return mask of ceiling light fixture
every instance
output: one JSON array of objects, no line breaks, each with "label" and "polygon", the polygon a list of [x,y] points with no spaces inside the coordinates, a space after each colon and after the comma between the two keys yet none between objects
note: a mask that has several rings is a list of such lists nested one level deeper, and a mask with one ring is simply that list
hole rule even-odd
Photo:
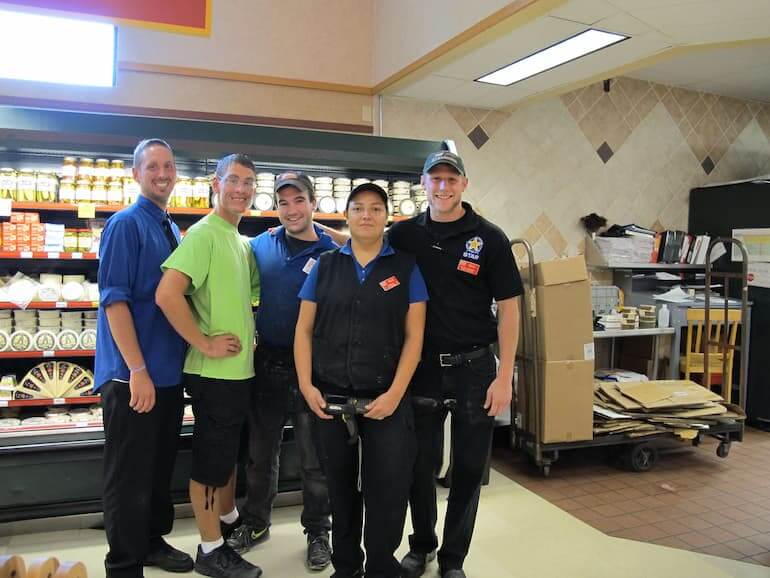
[{"label": "ceiling light fixture", "polygon": [[628,36],[594,29],[590,29],[561,41],[502,68],[476,79],[475,81],[504,86],[508,86],[589,54],[623,41],[629,38]]}]

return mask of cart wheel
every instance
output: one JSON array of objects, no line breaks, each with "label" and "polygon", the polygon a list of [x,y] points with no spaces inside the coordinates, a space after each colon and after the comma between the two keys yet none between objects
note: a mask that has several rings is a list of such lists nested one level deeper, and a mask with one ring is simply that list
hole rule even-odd
[{"label": "cart wheel", "polygon": [[549,477],[550,473],[550,464],[546,463],[543,463],[540,469],[543,476],[544,477]]},{"label": "cart wheel", "polygon": [[650,471],[657,461],[658,456],[658,452],[656,448],[650,444],[645,443],[632,446],[626,454],[626,464],[631,471],[640,472]]},{"label": "cart wheel", "polygon": [[726,458],[729,454],[731,443],[730,441],[722,441],[718,446],[716,452],[717,456],[721,458]]},{"label": "cart wheel", "polygon": [[699,446],[701,442],[701,438],[700,435],[696,435],[696,437],[692,439],[692,445],[695,447]]}]

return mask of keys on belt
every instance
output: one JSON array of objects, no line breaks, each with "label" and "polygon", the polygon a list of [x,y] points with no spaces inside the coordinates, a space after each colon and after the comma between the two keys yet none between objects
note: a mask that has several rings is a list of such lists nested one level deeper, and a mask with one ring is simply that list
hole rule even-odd
[{"label": "keys on belt", "polygon": [[463,365],[472,360],[480,358],[493,353],[492,345],[488,345],[483,347],[466,352],[454,353],[438,353],[439,366],[443,367],[455,367]]},{"label": "keys on belt", "polygon": [[340,416],[346,427],[349,435],[348,443],[352,445],[358,442],[358,428],[356,416],[365,414],[368,410],[366,408],[374,399],[354,398],[336,395],[323,395],[327,405],[322,410],[329,415],[336,416]]}]

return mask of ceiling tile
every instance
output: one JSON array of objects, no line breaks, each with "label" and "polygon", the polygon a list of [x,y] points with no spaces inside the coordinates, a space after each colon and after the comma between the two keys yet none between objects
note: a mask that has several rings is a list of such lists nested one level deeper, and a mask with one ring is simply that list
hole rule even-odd
[{"label": "ceiling tile", "polygon": [[648,25],[627,13],[623,12],[619,12],[592,24],[597,28],[608,31],[629,35],[638,35],[646,33],[652,30]]},{"label": "ceiling tile", "polygon": [[573,0],[550,12],[549,16],[560,18],[589,25],[618,13],[619,9],[604,0]]}]

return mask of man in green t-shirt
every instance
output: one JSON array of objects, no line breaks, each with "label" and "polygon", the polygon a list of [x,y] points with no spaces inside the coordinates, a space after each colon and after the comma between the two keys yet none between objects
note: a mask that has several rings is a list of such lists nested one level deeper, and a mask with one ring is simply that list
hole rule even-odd
[{"label": "man in green t-shirt", "polygon": [[201,538],[195,562],[195,570],[204,575],[225,578],[255,578],[261,575],[261,570],[243,559],[222,540],[219,517],[238,516],[234,504],[235,469],[241,428],[246,418],[254,374],[253,349],[255,330],[252,304],[259,296],[259,279],[255,259],[246,238],[240,235],[237,228],[243,214],[251,206],[255,188],[255,166],[246,155],[232,154],[219,161],[212,185],[214,192],[214,210],[189,229],[181,244],[162,265],[164,273],[156,294],[156,301],[174,328],[189,344],[184,367],[184,381],[191,397],[195,419],[191,478],[189,492]]}]

